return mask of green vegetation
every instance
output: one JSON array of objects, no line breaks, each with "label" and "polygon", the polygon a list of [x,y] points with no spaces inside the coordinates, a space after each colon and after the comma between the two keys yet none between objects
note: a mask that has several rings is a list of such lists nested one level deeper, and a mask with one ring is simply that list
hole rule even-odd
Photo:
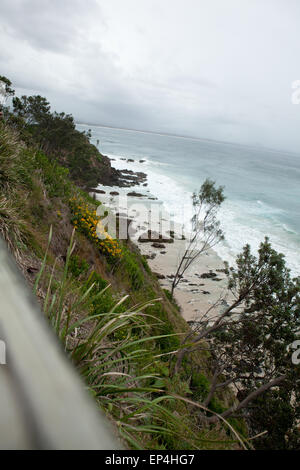
[{"label": "green vegetation", "polygon": [[[21,136],[24,142],[47,156],[49,160],[48,164],[50,165],[54,162],[58,162],[62,166],[67,168],[73,181],[79,186],[84,188],[95,187],[100,181],[104,182],[108,182],[115,177],[114,173],[109,164],[109,160],[101,154],[95,146],[90,143],[91,132],[81,132],[76,129],[73,117],[64,113],[59,114],[55,112],[51,113],[50,103],[44,97],[38,96],[31,96],[13,97],[12,102],[13,106],[12,113],[8,107],[5,108],[6,123],[11,127],[17,130]],[[11,87],[11,82],[7,79],[5,95],[7,99],[15,94]]]},{"label": "green vegetation", "polygon": [[[237,436],[227,425],[208,426],[199,422],[193,410],[194,405],[183,400],[193,397],[189,387],[190,377],[185,368],[174,380],[170,372],[174,359],[174,353],[180,345],[181,334],[188,331],[188,326],[181,317],[176,306],[170,302],[149,269],[146,261],[130,242],[118,242],[122,255],[116,257],[98,245],[92,236],[93,222],[88,228],[86,223],[97,209],[97,203],[71,181],[68,176],[68,170],[39,150],[22,141],[19,133],[9,125],[0,122],[0,230],[31,284],[33,289],[39,296],[44,313],[65,347],[70,359],[83,377],[100,407],[111,417],[128,446],[135,449],[144,448],[155,449],[238,448],[242,445]],[[82,206],[81,215],[84,220],[81,225],[75,211],[78,200]],[[194,359],[205,366],[200,355]]]},{"label": "green vegetation", "polygon": [[[292,358],[291,346],[297,341],[300,329],[300,278],[292,279],[283,255],[276,252],[267,239],[260,246],[257,257],[252,254],[249,245],[245,246],[242,253],[237,257],[235,269],[227,266],[228,286],[233,297],[231,303],[226,306],[217,318],[212,320],[204,315],[194,334],[186,337],[184,347],[178,352],[175,371],[179,371],[184,357],[191,351],[207,349],[210,353],[210,369],[214,371],[212,383],[203,402],[204,406],[214,405],[213,409],[223,417],[245,416],[251,427],[258,434],[267,433],[258,443],[258,448],[274,448],[274,441],[277,449],[295,449],[295,442],[300,442],[299,423],[300,416],[299,397],[299,382],[300,370],[299,365],[293,363]],[[220,390],[228,385],[237,386],[239,402],[216,407],[216,398]],[[272,419],[268,414],[272,408]],[[215,417],[211,417],[210,422],[215,421]]]},{"label": "green vegetation", "polygon": [[[63,344],[68,356],[84,379],[97,403],[113,421],[128,447],[136,449],[220,449],[259,448],[282,448],[299,448],[299,434],[297,428],[299,417],[298,395],[299,367],[293,367],[286,347],[295,339],[300,317],[300,280],[292,280],[282,257],[272,249],[267,239],[261,246],[258,258],[254,257],[247,246],[237,260],[237,268],[227,270],[230,289],[237,298],[211,326],[207,318],[193,332],[183,319],[171,293],[161,289],[146,260],[131,242],[110,239],[96,212],[100,203],[92,199],[82,188],[97,183],[99,177],[106,179],[110,167],[89,140],[89,135],[76,131],[73,118],[67,115],[51,113],[49,103],[43,97],[23,97],[13,99],[14,110],[5,109],[6,122],[0,122],[0,231],[40,301],[44,314]],[[222,237],[215,217],[217,209],[223,200],[223,188],[216,189],[213,182],[205,182],[195,206],[211,207],[207,236]],[[248,429],[262,436],[256,441],[247,441]],[[237,399],[228,385],[236,383],[240,389]],[[13,97],[11,83],[7,81],[7,95]],[[265,383],[270,384],[262,393],[254,394]]]}]

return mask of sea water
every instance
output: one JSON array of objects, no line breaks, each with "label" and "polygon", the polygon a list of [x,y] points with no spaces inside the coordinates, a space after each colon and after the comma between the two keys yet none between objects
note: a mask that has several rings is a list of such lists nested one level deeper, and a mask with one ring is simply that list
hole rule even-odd
[{"label": "sea water", "polygon": [[[92,129],[92,143],[99,141],[99,150],[104,154],[115,159],[111,164],[119,169],[125,168],[148,173],[148,187],[139,189],[147,190],[162,201],[166,209],[177,221],[188,220],[192,213],[191,194],[198,190],[206,178],[214,180],[217,185],[223,186],[226,199],[218,215],[225,234],[225,241],[214,248],[224,260],[232,262],[245,244],[249,242],[254,252],[267,235],[275,249],[284,254],[293,275],[300,275],[300,154],[293,154],[286,152],[206,140],[87,125],[80,124],[76,127],[80,130]],[[120,158],[134,159],[133,164]],[[138,160],[146,160],[141,165]]]}]

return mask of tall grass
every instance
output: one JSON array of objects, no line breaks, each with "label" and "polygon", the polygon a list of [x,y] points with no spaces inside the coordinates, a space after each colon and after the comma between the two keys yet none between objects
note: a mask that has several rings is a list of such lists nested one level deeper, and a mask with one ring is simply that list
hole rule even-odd
[{"label": "tall grass", "polygon": [[19,176],[23,166],[22,157],[23,148],[18,139],[17,134],[0,122],[0,233],[6,241],[9,248],[17,260],[20,260],[20,249],[26,240],[24,224],[17,209],[16,197],[16,193],[19,187],[22,186],[22,178]]},{"label": "tall grass", "polygon": [[[184,398],[168,393],[164,384],[165,377],[158,372],[145,372],[160,355],[155,353],[155,341],[172,336],[173,335],[151,335],[148,314],[144,311],[156,301],[145,302],[123,311],[119,310],[128,297],[124,296],[107,312],[93,314],[93,307],[103,296],[110,285],[99,291],[95,290],[95,283],[78,285],[69,276],[70,260],[75,246],[73,230],[64,266],[57,281],[58,261],[55,261],[48,277],[43,307],[46,316],[62,342],[67,353],[85,381],[99,405],[115,422],[120,434],[127,442],[130,447],[136,449],[155,448],[159,449],[172,448],[195,449],[206,448],[212,445],[221,447],[239,446],[242,440],[232,428],[228,427],[231,437],[226,441],[209,439],[211,431],[207,429],[198,430],[193,419],[189,414],[192,407],[187,406]],[[35,283],[34,289],[35,293],[47,271],[47,258],[52,236],[52,228],[49,234],[47,250]],[[178,414],[179,403],[183,414]]]},{"label": "tall grass", "polygon": [[18,261],[20,260],[20,250],[26,241],[26,232],[25,228],[24,223],[20,218],[20,216],[11,200],[4,196],[0,194],[0,233],[6,242],[10,250]]},{"label": "tall grass", "polygon": [[22,165],[22,161],[21,154],[23,147],[18,138],[17,134],[7,127],[0,121],[0,186],[1,190],[8,190],[13,188],[17,185],[21,184],[18,168],[21,169]]}]

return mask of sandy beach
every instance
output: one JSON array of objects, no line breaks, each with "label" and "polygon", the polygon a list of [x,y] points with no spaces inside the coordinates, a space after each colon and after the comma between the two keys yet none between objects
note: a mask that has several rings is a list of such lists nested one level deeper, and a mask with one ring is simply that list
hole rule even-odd
[{"label": "sandy beach", "polygon": [[[226,277],[223,271],[224,267],[224,263],[212,249],[200,256],[185,274],[183,278],[175,290],[174,296],[178,305],[180,306],[182,315],[187,322],[195,322],[201,318],[218,300],[221,296],[225,294],[226,281]],[[159,281],[163,288],[171,290],[172,281],[172,277],[176,271],[181,254],[184,250],[186,241],[175,239],[173,244],[166,244],[163,250],[152,247],[150,243],[138,243],[141,253],[147,256],[149,265],[152,271],[163,276]],[[217,314],[220,307],[210,309],[209,316],[211,317]],[[211,278],[202,278],[207,274],[216,274],[216,276]],[[154,259],[151,259],[154,253],[156,255]]]},{"label": "sandy beach", "polygon": [[[159,282],[164,289],[171,290],[172,279],[185,248],[187,241],[182,239],[183,227],[179,224],[172,221],[170,215],[164,208],[163,203],[155,198],[146,187],[140,185],[133,188],[125,188],[101,186],[97,187],[98,193],[94,196],[122,218],[131,220],[131,238],[138,246],[142,254],[146,256],[151,270],[158,275]],[[226,304],[224,299],[217,307],[213,307],[218,300],[225,295],[227,283],[226,276],[224,272],[224,261],[211,249],[200,255],[185,274],[183,278],[175,290],[174,296],[184,319],[189,322],[197,322],[210,308],[209,317],[214,317]],[[170,241],[171,243],[158,242],[158,236]],[[150,238],[142,243],[139,238]],[[147,233],[150,228],[152,233],[150,237]]]}]

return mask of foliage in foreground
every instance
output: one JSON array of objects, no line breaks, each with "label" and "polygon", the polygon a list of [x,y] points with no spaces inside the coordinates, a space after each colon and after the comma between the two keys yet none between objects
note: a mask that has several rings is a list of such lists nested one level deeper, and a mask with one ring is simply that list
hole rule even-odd
[{"label": "foliage in foreground", "polygon": [[[299,448],[298,420],[299,416],[299,370],[292,367],[286,347],[295,337],[299,324],[299,281],[291,280],[283,258],[265,241],[256,260],[247,246],[237,260],[237,268],[229,272],[229,288],[237,299],[211,324],[205,316],[194,335],[187,337],[181,350],[174,326],[161,302],[152,302],[156,297],[146,281],[147,263],[128,245],[114,247],[111,253],[101,245],[95,255],[114,280],[122,275],[122,284],[135,299],[152,299],[135,307],[132,299],[110,292],[105,281],[95,272],[91,272],[87,261],[74,254],[71,242],[64,264],[57,254],[59,247],[48,251],[36,280],[35,290],[43,299],[44,312],[63,343],[67,352],[82,374],[98,402],[114,420],[130,446],[162,449],[227,448],[246,445],[236,430],[246,436],[247,432],[239,415],[247,419],[251,433],[261,433],[256,448]],[[48,103],[38,96],[15,104],[21,115],[10,116],[10,128],[0,122],[0,230],[17,259],[40,253],[47,228],[56,214],[55,223],[61,243],[67,232],[64,225],[78,225],[76,241],[86,249],[88,244],[96,246],[94,234],[96,222],[92,200],[72,184],[68,177],[69,172],[74,180],[80,179],[87,162],[77,156],[95,152],[88,144],[88,137],[74,132],[74,124],[69,116],[49,114]],[[202,366],[188,363],[185,354],[201,350]],[[69,170],[60,166],[52,157],[62,149],[62,157],[67,156]],[[237,388],[237,402],[230,393],[226,404],[221,390],[226,391],[229,383]],[[170,370],[177,354],[177,374],[171,377]],[[50,273],[48,263],[56,251],[57,258]],[[82,209],[78,212],[77,200],[83,199]],[[11,127],[22,133],[23,143],[18,135]],[[222,203],[220,192],[215,202]]]},{"label": "foliage in foreground", "polygon": [[[39,298],[46,316],[62,342],[67,353],[84,378],[97,402],[113,420],[130,447],[155,449],[234,448],[244,445],[239,441],[240,437],[227,425],[208,427],[200,425],[192,408],[199,406],[185,402],[186,398],[194,399],[194,392],[189,388],[190,376],[170,378],[169,361],[179,345],[178,334],[161,301],[154,301],[162,294],[144,259],[127,244],[122,246],[122,256],[115,264],[107,251],[99,249],[90,236],[97,204],[88,195],[76,188],[68,178],[67,171],[48,159],[46,155],[21,143],[17,133],[5,125],[0,124],[0,143],[3,177],[0,181],[0,197],[3,202],[1,207],[0,226],[14,254],[18,257],[23,270],[35,281],[34,290]],[[108,288],[109,283],[90,266],[95,262],[115,283],[118,278],[121,288]],[[72,234],[72,242],[65,257],[65,239],[69,236],[76,221],[79,228]],[[53,223],[53,233],[46,244],[48,224]],[[76,214],[78,200],[82,200],[82,212]],[[36,271],[36,266],[41,266],[36,275],[27,273]],[[83,218],[82,225],[78,223],[79,214]],[[126,288],[130,296],[121,292]],[[82,252],[90,258],[85,258]]]},{"label": "foliage in foreground", "polygon": [[[99,305],[103,306],[103,298],[110,286],[106,285],[103,289],[97,290],[97,276],[94,282],[90,282],[93,276],[89,276],[88,281],[78,285],[70,280],[72,265],[72,253],[75,247],[73,232],[61,278],[54,289],[55,263],[47,285],[47,291],[43,304],[44,312],[62,342],[69,356],[89,386],[100,407],[114,419],[120,434],[133,449],[172,449],[176,448],[189,449],[207,448],[211,445],[220,446],[240,445],[247,449],[247,443],[224,419],[224,426],[228,434],[226,441],[210,438],[214,433],[208,427],[198,428],[197,423],[189,414],[193,406],[200,406],[177,394],[184,384],[171,385],[167,363],[161,362],[159,353],[155,346],[156,342],[171,336],[170,334],[151,335],[151,330],[146,309],[158,301],[144,302],[130,308],[122,308],[128,296],[113,302],[108,311],[99,310]],[[48,249],[34,287],[36,292],[46,267]],[[86,271],[78,270],[78,261],[75,271],[79,277]],[[50,230],[48,246],[50,246],[52,233]],[[73,298],[70,304],[70,294]]]},{"label": "foliage in foreground", "polygon": [[[221,390],[229,385],[234,388],[239,401],[224,409],[221,414],[225,418],[231,416],[247,418],[253,432],[262,433],[267,431],[259,445],[264,447],[294,449],[300,447],[299,419],[300,421],[299,392],[300,370],[299,365],[293,363],[291,347],[297,341],[300,329],[300,278],[292,279],[290,272],[286,266],[284,256],[275,251],[267,238],[260,246],[257,258],[251,253],[250,246],[246,245],[236,261],[236,267],[227,268],[228,286],[231,296],[231,302],[223,307],[223,312],[212,318],[209,311],[200,318],[194,331],[184,340],[183,348],[178,352],[175,370],[179,370],[184,356],[192,350],[205,349],[210,353],[210,367],[213,372],[212,383],[202,403],[207,406]],[[272,408],[272,418],[268,413]],[[208,421],[215,421],[215,416]]]}]

